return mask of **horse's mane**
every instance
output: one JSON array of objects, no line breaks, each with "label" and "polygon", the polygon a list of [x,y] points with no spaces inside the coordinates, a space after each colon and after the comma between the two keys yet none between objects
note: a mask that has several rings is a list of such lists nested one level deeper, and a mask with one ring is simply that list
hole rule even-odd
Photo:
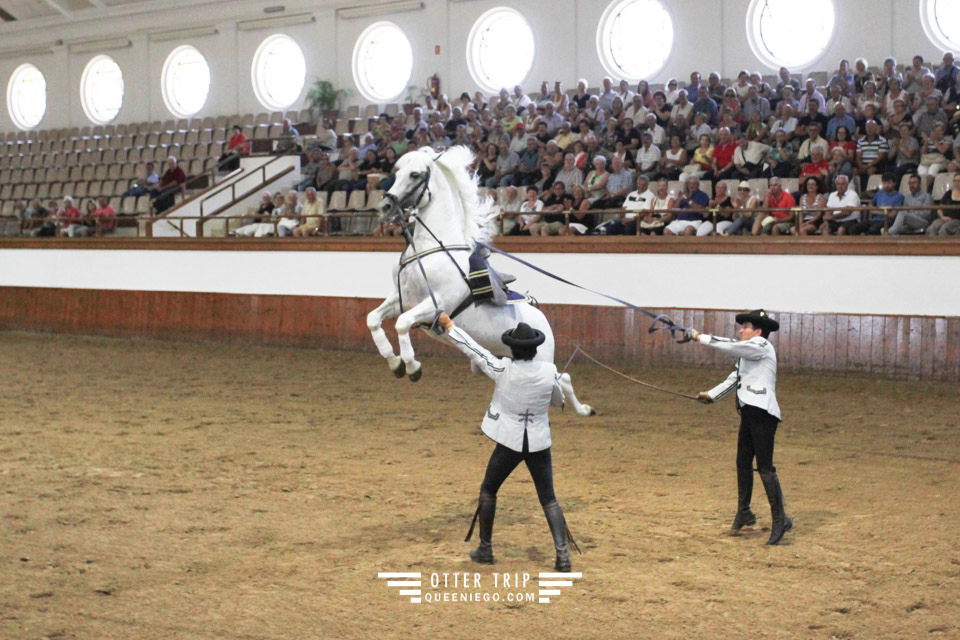
[{"label": "horse's mane", "polygon": [[480,198],[477,179],[469,167],[474,162],[474,152],[466,146],[454,146],[440,154],[435,162],[441,169],[450,182],[462,204],[464,220],[464,239],[469,246],[474,247],[477,242],[489,242],[494,232],[494,222],[499,212],[499,208],[493,198],[488,196]]}]

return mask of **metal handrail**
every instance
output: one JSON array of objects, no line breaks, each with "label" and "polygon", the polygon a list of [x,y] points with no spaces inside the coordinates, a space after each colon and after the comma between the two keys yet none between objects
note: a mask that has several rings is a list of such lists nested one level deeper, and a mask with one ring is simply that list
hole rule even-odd
[{"label": "metal handrail", "polygon": [[[200,202],[200,211],[202,216],[204,211],[204,203],[211,198],[222,193],[224,190],[231,189],[231,203],[234,204],[238,201],[236,195],[236,185],[240,180],[236,180],[228,185],[224,185],[219,189],[209,194]],[[262,178],[261,183],[266,182],[266,168],[284,157],[283,154],[272,158],[256,169],[261,173]],[[240,172],[246,171],[242,168],[230,173],[222,180],[226,180]],[[216,212],[209,215],[217,215]],[[248,176],[244,176],[241,180]]]}]

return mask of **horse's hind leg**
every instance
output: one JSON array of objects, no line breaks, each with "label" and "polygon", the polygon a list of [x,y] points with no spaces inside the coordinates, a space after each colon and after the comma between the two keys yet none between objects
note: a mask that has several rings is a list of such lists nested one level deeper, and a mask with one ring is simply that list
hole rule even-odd
[{"label": "horse's hind leg", "polygon": [[396,355],[390,342],[382,327],[383,320],[397,316],[400,312],[399,295],[395,293],[390,296],[378,307],[367,315],[367,324],[380,355],[386,359],[391,370],[396,377],[400,378],[405,375],[405,365],[401,358]]},{"label": "horse's hind leg", "polygon": [[560,384],[564,393],[565,401],[569,403],[578,415],[583,416],[591,416],[596,414],[595,410],[589,405],[580,403],[575,394],[570,375],[567,372],[560,375]]},{"label": "horse's hind leg", "polygon": [[396,327],[400,349],[400,356],[405,366],[406,372],[412,382],[418,381],[422,375],[421,364],[416,360],[409,332],[412,327],[422,323],[427,324],[432,323],[436,314],[436,310],[432,300],[428,299],[421,302],[409,310],[403,313],[397,318]]}]

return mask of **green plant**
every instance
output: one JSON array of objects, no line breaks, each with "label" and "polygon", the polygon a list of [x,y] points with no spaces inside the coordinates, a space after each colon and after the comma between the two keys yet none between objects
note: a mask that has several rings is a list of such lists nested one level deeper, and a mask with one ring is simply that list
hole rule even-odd
[{"label": "green plant", "polygon": [[340,101],[343,97],[350,95],[350,91],[343,89],[335,89],[331,81],[316,79],[306,94],[305,99],[307,107],[318,119],[323,111],[329,111],[337,109]]}]

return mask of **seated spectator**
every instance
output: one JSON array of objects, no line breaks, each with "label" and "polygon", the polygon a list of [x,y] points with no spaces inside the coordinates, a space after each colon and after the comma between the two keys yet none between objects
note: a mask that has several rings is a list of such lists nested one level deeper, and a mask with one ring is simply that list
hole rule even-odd
[{"label": "seated spectator", "polygon": [[808,102],[817,102],[819,114],[825,113],[826,107],[826,101],[823,95],[817,89],[815,80],[809,77],[805,83],[805,91],[799,96],[800,110],[804,112],[808,111]]},{"label": "seated spectator", "polygon": [[765,145],[769,137],[769,131],[767,126],[762,120],[759,112],[754,111],[750,116],[745,133],[748,139]]},{"label": "seated spectator", "polygon": [[845,127],[849,131],[856,131],[856,124],[853,118],[847,112],[845,105],[841,103],[836,105],[834,114],[827,124],[826,137],[831,140],[836,139],[836,132],[839,127]]},{"label": "seated spectator", "polygon": [[944,53],[941,67],[937,72],[935,78],[935,85],[942,93],[951,87],[956,86],[960,78],[960,68],[955,62],[954,54],[948,51]]},{"label": "seated spectator", "polygon": [[487,187],[496,174],[496,163],[499,152],[497,144],[490,142],[491,143],[481,144],[476,167],[477,178],[480,185]]},{"label": "seated spectator", "polygon": [[713,234],[715,229],[717,234],[721,235],[732,226],[735,209],[734,203],[728,192],[727,182],[718,182],[715,187],[716,191],[715,197],[710,199],[709,206],[713,214],[697,229],[696,236],[701,237]]},{"label": "seated spectator", "polygon": [[413,119],[405,126],[404,137],[408,140],[413,140],[416,134],[422,131],[426,131],[428,126],[426,122],[423,118],[422,108],[416,106],[411,113]]},{"label": "seated spectator", "polygon": [[591,208],[599,210],[620,208],[633,185],[633,179],[630,173],[624,166],[621,157],[614,156],[611,163],[611,170],[607,176],[604,193],[600,198],[592,203]]},{"label": "seated spectator", "polygon": [[860,219],[860,199],[856,192],[849,189],[849,179],[842,174],[836,177],[836,191],[829,193],[826,205],[828,210],[824,213],[820,231],[823,236],[834,235],[845,235]]},{"label": "seated spectator", "polygon": [[693,106],[693,113],[703,114],[705,118],[705,122],[710,125],[715,125],[718,121],[719,115],[719,111],[717,103],[709,94],[708,87],[700,84]]},{"label": "seated spectator", "polygon": [[934,79],[932,75],[927,75],[922,80],[922,88],[915,94],[911,108],[913,112],[918,113],[923,109],[928,100],[932,99],[939,103],[943,96],[943,92],[936,88],[934,84]]},{"label": "seated spectator", "polygon": [[174,199],[177,192],[181,191],[186,180],[186,176],[183,170],[179,166],[176,157],[170,155],[167,160],[167,169],[158,183],[150,192],[153,207],[155,214],[160,214],[174,205]]},{"label": "seated spectator", "polygon": [[[777,102],[775,113],[776,117],[783,117],[783,109],[788,106],[791,108],[791,115],[798,117],[801,113],[799,100],[795,97],[800,90],[788,85],[783,90],[782,99]],[[770,105],[773,109],[773,104]]]},{"label": "seated spectator", "polygon": [[331,162],[327,154],[321,153],[313,187],[320,191],[329,191],[330,188],[337,179],[337,167]]},{"label": "seated spectator", "polygon": [[[638,215],[643,219],[653,208],[656,196],[649,188],[649,179],[642,174],[637,177],[636,190],[631,192],[626,196],[622,206],[627,212],[623,217],[608,222],[598,226],[599,233],[606,235],[637,235],[637,219]],[[663,226],[662,222],[657,225],[661,234]],[[650,233],[654,232],[652,226]],[[653,217],[650,222],[654,223]]]},{"label": "seated spectator", "polygon": [[922,151],[917,172],[920,176],[933,176],[945,170],[949,163],[947,156],[951,153],[952,141],[944,136],[944,128],[943,124],[937,124],[930,134],[922,133],[920,147]]},{"label": "seated spectator", "polygon": [[628,118],[635,123],[642,123],[646,121],[646,117],[648,113],[648,108],[646,107],[642,96],[638,94],[634,94],[631,101],[625,110],[625,118]]},{"label": "seated spectator", "polygon": [[62,215],[63,210],[60,202],[55,199],[50,199],[45,210],[46,214],[46,220],[34,222],[30,233],[30,237],[50,237],[58,235],[58,230],[60,223],[59,219]]},{"label": "seated spectator", "polygon": [[703,214],[709,204],[710,197],[699,188],[700,182],[697,177],[689,177],[686,182],[686,187],[676,200],[676,208],[685,210],[676,215],[675,219],[666,226],[664,230],[664,236],[684,235],[691,236],[696,234],[704,219]]},{"label": "seated spectator", "polygon": [[714,147],[711,143],[709,136],[701,135],[699,139],[699,147],[694,151],[692,163],[685,168],[680,176],[680,181],[686,184],[690,177],[700,178],[712,170],[715,151]]},{"label": "seated spectator", "polygon": [[514,235],[516,226],[518,226],[519,220],[516,216],[507,214],[519,212],[524,200],[519,191],[516,187],[511,186],[506,189],[505,199],[500,203],[500,220],[502,228],[501,235]]},{"label": "seated spectator", "polygon": [[[680,136],[672,136],[670,140],[670,147],[662,154],[660,171],[661,175],[665,177],[669,180],[677,180],[684,169],[689,164],[687,152],[681,145],[681,140]],[[707,141],[709,146],[709,135]]]},{"label": "seated spectator", "polygon": [[10,237],[14,237],[19,236],[21,229],[26,229],[27,215],[27,202],[20,200],[14,201],[12,217],[0,216],[0,235]]},{"label": "seated spectator", "polygon": [[888,235],[892,236],[919,233],[923,233],[930,225],[934,215],[932,210],[933,200],[930,194],[925,190],[921,188],[921,179],[918,174],[914,173],[909,176],[908,183],[909,193],[904,195],[904,207],[917,207],[916,209],[902,210],[897,213],[893,223],[888,230]]},{"label": "seated spectator", "polygon": [[305,188],[304,192],[305,202],[301,205],[300,214],[303,223],[293,229],[293,237],[305,237],[314,236],[327,233],[327,220],[323,217],[324,213],[324,204],[318,196],[317,190],[313,186]]},{"label": "seated spectator", "polygon": [[[52,222],[46,220],[50,215],[49,210],[43,206],[40,198],[35,198],[29,202],[23,213],[22,225],[21,227],[23,235],[33,237],[54,235],[55,227]],[[43,229],[44,233],[38,233]]]},{"label": "seated spectator", "polygon": [[543,208],[543,203],[540,199],[536,187],[530,185],[526,190],[527,199],[521,205],[519,209],[521,213],[516,225],[511,231],[509,235],[526,236],[532,235],[532,229],[533,225],[541,220],[541,212]]},{"label": "seated spectator", "polygon": [[729,128],[725,127],[721,127],[718,132],[718,140],[713,152],[713,156],[710,170],[703,175],[704,180],[713,180],[713,181],[737,177],[737,169],[734,162],[734,154],[738,147],[737,141],[733,136]]},{"label": "seated spectator", "polygon": [[536,182],[540,175],[541,154],[539,145],[536,139],[531,136],[526,139],[526,147],[519,157],[519,163],[517,167],[513,183],[517,186],[525,186]]},{"label": "seated spectator", "polygon": [[881,113],[883,108],[881,96],[877,94],[877,84],[873,81],[869,81],[865,84],[863,94],[858,98],[856,106],[856,112],[862,115],[867,105],[873,105],[875,109],[876,113]]},{"label": "seated spectator", "polygon": [[577,168],[574,156],[571,152],[564,155],[564,162],[563,166],[556,176],[556,181],[562,182],[565,186],[565,193],[571,193],[574,185],[582,184],[583,180],[583,175],[579,168]]},{"label": "seated spectator", "polygon": [[924,64],[924,59],[922,55],[915,55],[912,60],[912,66],[905,71],[903,85],[905,90],[911,93],[917,92],[921,87],[921,80],[923,76],[931,73],[931,69]]},{"label": "seated spectator", "polygon": [[767,145],[757,141],[748,139],[747,135],[741,134],[737,138],[737,146],[734,152],[734,163],[735,171],[731,174],[735,178],[758,178],[764,173],[764,162],[769,149]]},{"label": "seated spectator", "polygon": [[[713,129],[707,124],[703,114],[694,114],[694,121],[687,134],[692,142],[698,140],[701,135],[709,135],[713,140]],[[681,141],[683,138],[681,134]]]},{"label": "seated spectator", "polygon": [[[337,148],[337,135],[334,130],[332,122],[328,118],[323,118],[321,124],[317,129],[317,145],[323,151],[332,151]],[[390,116],[384,114],[380,114],[381,124],[389,127],[390,123]]]},{"label": "seated spectator", "polygon": [[889,117],[895,112],[895,103],[899,100],[904,102],[906,111],[909,111],[912,106],[912,102],[909,93],[902,89],[898,80],[892,79],[889,84],[887,91],[883,98],[881,110],[883,114]]},{"label": "seated spectator", "polygon": [[829,80],[827,84],[829,88],[837,87],[845,97],[853,94],[855,85],[855,80],[853,75],[849,69],[849,62],[845,59],[840,61],[839,68]]},{"label": "seated spectator", "polygon": [[122,194],[122,197],[137,197],[148,194],[159,183],[160,179],[156,172],[152,162],[148,162],[146,165],[145,175],[141,178],[129,189]]},{"label": "seated spectator", "polygon": [[301,191],[310,186],[315,186],[317,172],[320,166],[320,160],[323,153],[318,149],[313,149],[307,153],[308,162],[301,167],[301,181],[295,186],[296,190]]},{"label": "seated spectator", "polygon": [[802,115],[798,117],[798,128],[797,132],[801,137],[805,131],[809,137],[809,126],[813,124],[818,126],[819,132],[825,132],[829,120],[820,110],[819,104],[815,101],[810,101],[805,110],[801,111]]},{"label": "seated spectator", "polygon": [[[835,115],[837,106],[843,106],[846,114],[850,114],[854,113],[854,109],[853,104],[849,98],[841,94],[841,88],[835,85],[829,88],[829,96],[824,114],[830,117]],[[828,132],[827,137],[831,137]]]},{"label": "seated spectator", "polygon": [[[669,191],[669,183],[664,177],[657,181],[656,190],[649,209],[645,212],[638,210],[640,233],[644,235],[663,235],[666,226],[672,222],[674,217],[674,211],[669,211],[676,208],[676,201]],[[628,226],[624,231],[624,235],[630,235]]]},{"label": "seated spectator", "polygon": [[[279,192],[273,195],[272,203],[273,207],[270,211],[271,216],[264,218],[257,217],[250,223],[241,226],[234,231],[229,233],[228,235],[239,237],[251,237],[260,238],[274,235],[274,225],[271,220],[273,216],[280,215],[283,209],[284,201],[284,196]],[[260,209],[265,210],[262,204]]]},{"label": "seated spectator", "polygon": [[890,147],[886,139],[879,135],[879,126],[876,121],[872,120],[866,122],[866,135],[857,142],[855,174],[861,177],[861,190],[864,190],[868,177],[875,174],[884,172],[889,154]]},{"label": "seated spectator", "polygon": [[557,135],[554,139],[560,150],[565,152],[578,137],[572,130],[570,123],[564,120]]},{"label": "seated spectator", "polygon": [[[943,237],[960,234],[960,209],[946,209],[942,208],[937,210],[937,216],[926,231],[927,236],[939,236]],[[940,202],[941,207],[960,206],[960,173],[954,173],[951,183],[952,187],[946,191]]]},{"label": "seated spectator", "polygon": [[499,144],[499,152],[496,159],[496,169],[493,176],[487,180],[486,186],[489,188],[494,188],[498,186],[508,186],[515,185],[515,175],[519,166],[520,160],[518,155],[510,150],[505,140],[501,140]]},{"label": "seated spectator", "polygon": [[659,147],[663,147],[667,139],[665,129],[659,123],[656,115],[652,113],[648,113],[646,120],[646,129],[653,137],[653,144]]},{"label": "seated spectator", "polygon": [[232,134],[228,141],[226,151],[222,154],[218,160],[218,168],[223,171],[231,172],[239,168],[240,164],[240,157],[249,155],[250,151],[250,144],[243,132],[242,127],[235,124],[232,128]]},{"label": "seated spectator", "polygon": [[539,173],[532,185],[535,186],[540,194],[546,195],[550,190],[555,181],[556,181],[551,168],[547,162],[541,162],[539,169]]},{"label": "seated spectator", "polygon": [[826,199],[821,186],[822,182],[816,176],[811,176],[801,181],[803,187],[798,204],[802,211],[800,224],[792,229],[793,234],[803,236],[818,234],[822,223],[823,211],[826,205]]},{"label": "seated spectator", "polygon": [[906,105],[905,101],[901,99],[897,99],[894,104],[894,112],[890,115],[885,115],[882,122],[884,135],[888,135],[894,133],[899,130],[902,125],[908,123],[912,125],[912,120],[906,109]]},{"label": "seated spectator", "polygon": [[878,84],[878,92],[881,93],[886,90],[891,80],[896,80],[902,85],[903,79],[901,75],[897,70],[897,62],[895,57],[887,57],[884,61],[883,68],[876,80]]},{"label": "seated spectator", "polygon": [[256,223],[261,222],[266,218],[269,218],[274,209],[273,196],[270,191],[265,190],[261,195],[261,202],[258,208],[255,210],[248,211],[248,215],[252,216],[252,222]]},{"label": "seated spectator", "polygon": [[568,195],[562,182],[554,182],[547,193],[542,199],[541,219],[530,226],[530,236],[554,236],[566,234],[566,228],[565,217],[562,212],[565,208],[564,203]]},{"label": "seated spectator", "polygon": [[790,234],[791,230],[794,225],[792,209],[797,205],[793,197],[788,191],[783,190],[780,178],[774,177],[769,180],[768,192],[765,205],[768,213],[756,217],[752,231],[753,235],[768,233],[777,236]]},{"label": "seated spectator", "polygon": [[779,177],[788,177],[793,173],[796,166],[796,162],[793,144],[788,139],[784,129],[780,128],[774,130],[774,139],[767,152],[765,165],[767,168],[767,174]]},{"label": "seated spectator", "polygon": [[110,203],[110,198],[106,196],[99,196],[96,207],[93,211],[93,215],[98,235],[103,235],[113,233],[116,225],[116,212]]},{"label": "seated spectator", "polygon": [[653,179],[658,175],[660,170],[661,154],[660,149],[653,144],[653,135],[649,132],[645,132],[641,135],[642,145],[636,152],[636,165],[638,172],[644,175],[649,179]]},{"label": "seated spectator", "polygon": [[816,178],[823,183],[827,182],[830,170],[830,163],[824,157],[820,147],[813,147],[812,156],[809,162],[802,164],[799,178],[801,182],[810,177]]},{"label": "seated spectator", "polygon": [[301,152],[302,148],[300,144],[300,135],[296,129],[292,127],[291,122],[287,117],[283,120],[281,132],[276,142],[275,152],[279,154],[294,153]]},{"label": "seated spectator", "polygon": [[72,237],[83,237],[91,235],[94,231],[96,202],[92,199],[87,200],[85,206],[85,210],[82,214],[79,209],[73,205],[73,200],[69,195],[63,198],[63,209],[60,214],[63,219],[61,234],[63,236]]},{"label": "seated spectator", "polygon": [[917,135],[930,134],[936,125],[940,124],[946,127],[949,121],[947,115],[940,107],[940,99],[935,97],[931,97],[926,100],[924,109],[917,111],[913,119],[916,127]]},{"label": "seated spectator", "polygon": [[864,84],[869,81],[874,81],[873,73],[869,71],[866,59],[861,57],[856,59],[854,65],[854,94],[859,94],[863,93]]},{"label": "seated spectator", "polygon": [[738,74],[737,82],[730,86],[739,101],[746,99],[750,86],[754,86],[750,82],[750,74],[745,70],[741,70]]},{"label": "seated spectator", "polygon": [[508,134],[512,134],[514,129],[519,125],[522,125],[522,120],[517,115],[516,109],[513,105],[509,105],[504,108],[504,115],[500,121],[504,132]]},{"label": "seated spectator", "polygon": [[598,156],[593,159],[593,169],[587,175],[583,184],[587,199],[591,206],[606,195],[606,185],[609,178],[610,174],[606,169],[606,159],[602,156]]},{"label": "seated spectator", "polygon": [[336,178],[326,185],[326,190],[330,193],[337,191],[347,191],[348,195],[353,190],[359,179],[359,167],[360,163],[356,147],[351,147],[345,156],[336,166]]},{"label": "seated spectator", "polygon": [[281,218],[277,224],[277,234],[280,238],[294,235],[294,231],[304,223],[301,217],[302,207],[298,201],[298,191],[292,190],[285,195],[284,201],[280,210],[273,213]]},{"label": "seated spectator", "polygon": [[688,122],[692,119],[693,111],[693,105],[688,99],[685,91],[680,91],[677,98],[676,102],[673,103],[670,119],[674,120],[682,116],[683,120]]},{"label": "seated spectator", "polygon": [[581,115],[582,119],[586,121],[590,129],[598,132],[606,121],[606,112],[599,105],[599,101],[597,97],[591,96],[587,103],[586,108],[582,110]]},{"label": "seated spectator", "polygon": [[750,116],[754,113],[759,113],[764,122],[771,116],[771,110],[769,102],[767,99],[759,95],[759,90],[757,86],[752,85],[748,89],[746,98],[743,100],[741,110],[742,116],[745,120],[749,121]]},{"label": "seated spectator", "polygon": [[617,96],[616,92],[613,89],[612,80],[609,76],[602,78],[602,89],[597,97],[599,107],[608,113],[612,107],[613,101]]},{"label": "seated spectator", "polygon": [[718,104],[722,102],[727,88],[721,81],[719,73],[715,72],[711,72],[708,77],[707,87],[709,96]]},{"label": "seated spectator", "polygon": [[[890,171],[882,175],[882,188],[872,197],[872,205],[879,208],[902,207],[904,203],[904,196],[897,189],[897,176]],[[890,220],[895,219],[897,211],[889,212],[871,213],[869,218],[860,221],[849,229],[850,235],[881,235],[884,229],[885,222],[888,215]]]}]

